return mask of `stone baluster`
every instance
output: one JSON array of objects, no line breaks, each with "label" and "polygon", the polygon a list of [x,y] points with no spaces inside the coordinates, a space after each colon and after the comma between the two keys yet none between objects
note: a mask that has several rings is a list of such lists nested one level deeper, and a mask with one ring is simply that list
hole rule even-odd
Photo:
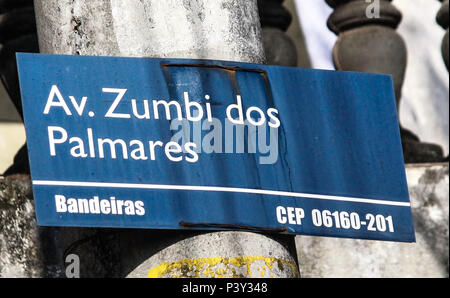
[{"label": "stone baluster", "polygon": [[436,18],[437,22],[440,26],[446,30],[446,33],[443,39],[441,48],[444,61],[447,67],[448,70],[449,68],[449,0],[440,0],[442,3],[443,1],[442,6],[438,13]]},{"label": "stone baluster", "polygon": [[[166,1],[155,0],[127,1],[108,0],[96,1],[84,1],[34,0],[40,48],[41,53],[144,57],[161,57],[228,60],[263,64],[264,58],[256,0],[248,1],[225,0],[203,1],[188,0]],[[265,273],[280,277],[298,277],[294,238],[288,235],[267,236],[260,234],[236,231],[224,232],[192,232],[188,231],[101,229],[49,227],[37,227],[31,223],[26,227],[33,239],[24,243],[35,243],[36,233],[42,254],[36,263],[43,265],[42,271],[31,275],[55,277],[64,277],[66,256],[74,254],[80,257],[80,271],[82,277],[117,277],[121,276],[138,277],[148,276],[149,269],[171,263],[187,266],[185,260],[207,264],[206,259],[218,259],[217,268],[222,268],[230,258],[251,266],[250,256],[256,256],[278,261],[281,266],[271,266]],[[19,178],[7,177],[4,185],[11,185],[9,193],[0,191],[0,203],[9,199]],[[3,233],[8,235],[7,239],[19,239],[25,233],[18,228],[14,230],[0,229],[0,239]],[[20,213],[7,207],[5,216],[0,211],[0,222],[15,220]],[[15,52],[23,49],[18,47],[11,47],[7,65],[15,64]],[[13,6],[13,2],[27,5],[32,1],[18,0],[0,0],[0,8],[4,2]],[[195,266],[182,272],[186,276],[194,276],[200,269]],[[230,270],[227,274],[238,276],[251,276],[251,272],[245,270],[241,273]],[[23,19],[33,25],[32,35],[36,41],[34,17]],[[181,30],[179,20],[171,20],[181,15],[187,25]],[[15,77],[17,86],[17,69],[6,69],[7,74]],[[29,264],[29,257],[35,259],[34,250],[22,258]],[[13,206],[24,205],[22,200],[12,200]],[[29,184],[25,182],[28,199],[31,195]],[[15,241],[13,247],[20,247],[23,241]],[[20,28],[20,20],[15,20],[14,28]],[[29,204],[25,204],[27,212],[33,209]],[[35,43],[33,48],[24,51],[31,52],[38,47]],[[5,254],[14,258],[16,254]],[[212,27],[209,20],[215,20]],[[0,25],[5,20],[0,17]],[[166,276],[176,272],[166,272]]]},{"label": "stone baluster", "polygon": [[[332,53],[334,63],[337,70],[387,74],[392,75],[394,85],[397,107],[399,106],[407,63],[407,50],[405,42],[396,30],[402,19],[402,13],[388,0],[325,0],[334,10],[328,20],[328,28],[339,36]],[[401,132],[405,163],[437,162],[444,160],[442,147],[434,144],[423,143],[411,132],[401,127]]]},{"label": "stone baluster", "polygon": [[[338,35],[338,39],[333,50],[333,60],[337,70],[366,72],[391,74],[393,77],[397,103],[400,101],[403,82],[406,68],[407,56],[407,51],[405,43],[401,36],[395,30],[401,21],[402,17],[401,13],[389,1],[383,0],[378,2],[380,5],[378,9],[371,10],[365,0],[325,0],[334,10],[328,21],[328,26],[331,31]],[[374,6],[377,3],[372,1]]]},{"label": "stone baluster", "polygon": [[297,66],[297,55],[296,48],[294,43],[285,32],[286,32],[292,21],[292,17],[290,13],[283,5],[284,0],[258,0],[258,7],[262,29],[263,41],[266,56],[267,64],[274,65],[293,66]]},{"label": "stone baluster", "polygon": [[[15,54],[17,52],[39,52],[36,29],[33,5],[33,0],[0,0],[0,78],[11,99],[22,118],[22,110]],[[18,152],[14,159],[14,164],[5,172],[5,176],[20,173],[29,173],[29,169],[26,144]]]}]

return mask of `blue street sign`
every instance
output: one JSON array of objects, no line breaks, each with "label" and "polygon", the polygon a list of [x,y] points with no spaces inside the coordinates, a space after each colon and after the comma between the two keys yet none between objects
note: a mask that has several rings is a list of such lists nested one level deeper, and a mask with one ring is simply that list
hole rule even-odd
[{"label": "blue street sign", "polygon": [[18,65],[33,187],[38,225],[48,226],[107,227],[165,229],[237,229],[310,235],[413,242],[415,238],[401,146],[398,122],[391,77],[384,75],[316,70],[221,61],[73,56],[32,54],[17,54]]}]

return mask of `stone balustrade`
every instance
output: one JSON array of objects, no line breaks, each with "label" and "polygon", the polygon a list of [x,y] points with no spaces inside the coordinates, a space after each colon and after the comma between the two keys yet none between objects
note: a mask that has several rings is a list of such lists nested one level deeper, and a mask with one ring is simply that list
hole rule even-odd
[{"label": "stone balustrade", "polygon": [[[402,13],[388,0],[372,1],[360,0],[325,0],[334,10],[328,20],[328,28],[339,36],[334,48],[332,55],[336,70],[363,72],[387,74],[392,75],[398,110],[402,94],[402,90],[407,64],[407,50],[405,42],[396,29],[402,20]],[[439,145],[421,142],[419,138],[412,132],[404,128],[400,123],[400,128],[405,161],[407,163],[441,162],[445,160],[443,150]]]}]

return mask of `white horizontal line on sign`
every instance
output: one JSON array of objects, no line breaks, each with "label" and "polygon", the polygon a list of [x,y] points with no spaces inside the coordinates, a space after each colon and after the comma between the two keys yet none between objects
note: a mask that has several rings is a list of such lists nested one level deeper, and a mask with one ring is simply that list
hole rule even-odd
[{"label": "white horizontal line on sign", "polygon": [[409,202],[405,202],[382,200],[363,198],[359,198],[329,195],[313,194],[290,192],[258,189],[225,187],[207,186],[175,185],[145,184],[123,183],[90,182],[60,181],[53,181],[38,180],[33,181],[33,185],[42,186],[57,186],[80,187],[93,187],[116,188],[148,189],[159,190],[174,190],[195,191],[224,192],[243,193],[293,197],[316,199],[353,202],[386,205],[410,207],[411,205]]}]

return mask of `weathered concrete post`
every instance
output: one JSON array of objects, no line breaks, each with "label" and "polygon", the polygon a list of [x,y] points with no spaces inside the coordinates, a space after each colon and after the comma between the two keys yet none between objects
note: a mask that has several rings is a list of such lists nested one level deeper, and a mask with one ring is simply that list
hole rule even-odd
[{"label": "weathered concrete post", "polygon": [[[256,1],[224,0],[155,0],[100,0],[94,1],[72,0],[34,0],[41,53],[114,56],[192,58],[227,60],[260,63],[264,63],[264,53]],[[120,263],[119,276],[144,277],[148,276],[163,277],[189,276],[198,277],[294,277],[298,275],[293,237],[271,237],[249,232],[225,232],[199,233],[195,232],[122,230],[109,232],[112,237],[108,238]],[[61,240],[65,255],[78,252],[80,246],[93,245],[92,237],[98,236],[99,232],[59,229],[57,238]],[[83,266],[83,254],[79,261]]]}]

